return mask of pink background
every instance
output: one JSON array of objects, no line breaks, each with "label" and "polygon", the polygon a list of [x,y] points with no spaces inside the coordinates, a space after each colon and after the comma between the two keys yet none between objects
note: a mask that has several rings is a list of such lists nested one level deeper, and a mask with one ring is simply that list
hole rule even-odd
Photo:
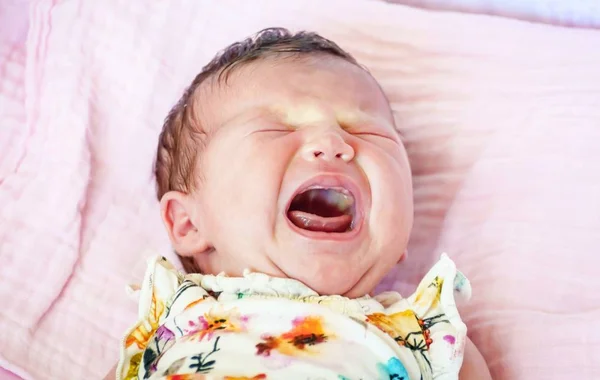
[{"label": "pink background", "polygon": [[[266,26],[282,25],[295,29],[314,29],[342,44],[373,72],[387,93],[412,161],[415,183],[416,222],[408,260],[381,284],[408,293],[441,252],[446,250],[474,285],[473,302],[460,306],[471,337],[484,354],[495,379],[600,379],[600,310],[597,248],[600,244],[600,32],[524,22],[488,16],[422,10],[376,1],[267,1],[243,2],[79,0],[22,2],[5,0],[0,5],[0,279],[0,364],[27,379],[101,378],[117,359],[117,343],[126,327],[135,320],[135,305],[125,297],[124,285],[140,278],[149,249],[168,255],[169,246],[159,221],[150,168],[161,121],[189,81],[218,49]],[[515,17],[566,25],[597,26],[598,14],[573,5],[569,13],[536,12],[539,1]],[[491,13],[490,9],[475,8],[470,11]],[[434,2],[418,4],[430,8]]]}]

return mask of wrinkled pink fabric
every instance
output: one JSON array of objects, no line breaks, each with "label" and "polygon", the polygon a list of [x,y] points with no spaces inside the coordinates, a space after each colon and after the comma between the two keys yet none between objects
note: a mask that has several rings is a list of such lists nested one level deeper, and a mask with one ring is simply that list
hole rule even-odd
[{"label": "wrinkled pink fabric", "polygon": [[502,0],[385,0],[394,3],[413,6],[421,8],[448,11],[455,11],[503,16],[535,22],[542,22],[557,25],[573,27],[600,28],[600,2],[592,0]]},{"label": "wrinkled pink fabric", "polygon": [[135,318],[135,305],[125,297],[124,284],[139,280],[148,248],[168,255],[169,246],[158,216],[151,166],[162,119],[193,77],[218,49],[264,27],[280,25],[296,29],[314,29],[342,44],[373,72],[388,94],[413,164],[415,179],[416,222],[409,257],[382,285],[409,292],[442,250],[447,251],[473,283],[474,297],[462,310],[472,338],[485,356],[495,379],[600,379],[600,307],[598,303],[600,227],[600,37],[599,31],[567,29],[481,16],[423,11],[375,1],[198,2],[194,0],[161,2],[104,0],[32,1],[26,49],[2,42],[0,86],[0,261],[0,358],[25,377],[45,379],[101,377],[116,362],[119,338]]},{"label": "wrinkled pink fabric", "polygon": [[22,378],[20,377],[19,377],[13,373],[7,370],[0,367],[0,379],[5,380],[18,380]]}]

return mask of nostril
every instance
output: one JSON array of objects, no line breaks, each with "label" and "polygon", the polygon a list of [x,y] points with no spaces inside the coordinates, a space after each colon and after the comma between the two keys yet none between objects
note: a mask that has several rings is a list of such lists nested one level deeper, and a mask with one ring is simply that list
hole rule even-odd
[{"label": "nostril", "polygon": [[336,158],[343,158],[343,154],[341,153],[337,153],[336,156]]},{"label": "nostril", "polygon": [[314,156],[315,157],[319,157],[323,155],[323,152],[319,151],[315,151],[313,152]]}]

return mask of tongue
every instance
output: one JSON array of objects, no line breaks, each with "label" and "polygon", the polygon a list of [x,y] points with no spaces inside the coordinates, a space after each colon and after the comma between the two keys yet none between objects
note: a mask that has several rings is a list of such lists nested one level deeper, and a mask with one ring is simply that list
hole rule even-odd
[{"label": "tongue", "polygon": [[326,232],[346,232],[350,226],[352,219],[352,215],[344,215],[333,217],[325,217],[297,210],[288,212],[289,218],[297,227],[311,231]]}]

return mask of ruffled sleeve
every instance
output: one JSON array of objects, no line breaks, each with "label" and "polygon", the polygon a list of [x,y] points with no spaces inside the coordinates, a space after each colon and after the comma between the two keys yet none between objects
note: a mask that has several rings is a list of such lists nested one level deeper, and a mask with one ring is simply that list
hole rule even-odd
[{"label": "ruffled sleeve", "polygon": [[446,254],[442,254],[440,259],[423,278],[414,294],[405,300],[396,294],[396,302],[389,302],[394,298],[389,294],[383,296],[388,306],[385,313],[369,315],[368,320],[393,338],[400,346],[410,349],[419,366],[422,380],[432,379],[443,380],[457,379],[462,363],[467,335],[467,328],[460,317],[456,304],[456,299],[467,300],[471,297],[471,287],[469,282],[463,274],[458,271],[454,263]]},{"label": "ruffled sleeve", "polygon": [[138,320],[126,333],[121,343],[120,359],[116,372],[116,379],[137,379],[139,367],[142,362],[144,350],[169,311],[169,301],[173,298],[183,279],[181,274],[163,257],[158,256],[149,260],[143,282],[139,290],[139,297]]}]

